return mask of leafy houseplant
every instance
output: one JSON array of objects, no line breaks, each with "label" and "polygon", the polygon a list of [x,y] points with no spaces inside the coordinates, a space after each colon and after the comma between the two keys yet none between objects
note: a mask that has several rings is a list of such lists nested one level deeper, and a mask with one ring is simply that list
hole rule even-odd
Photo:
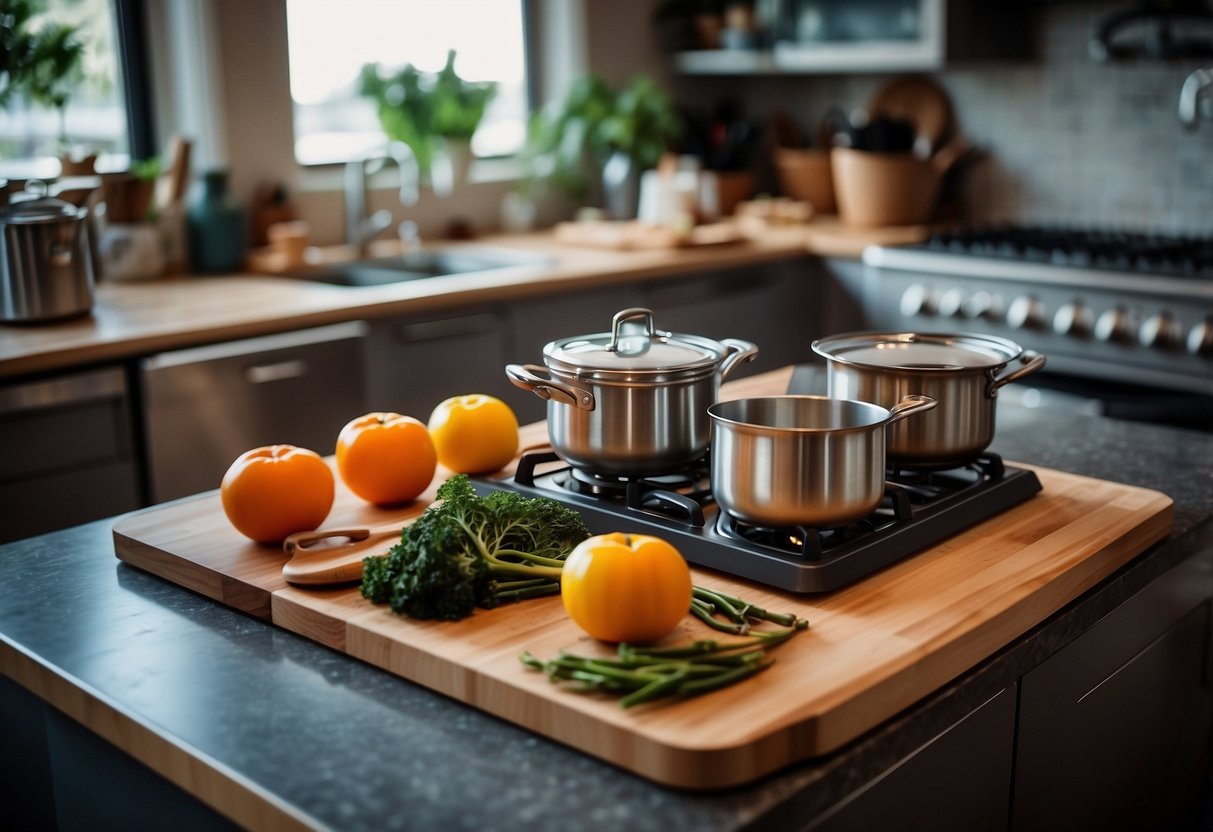
[{"label": "leafy houseplant", "polygon": [[[681,131],[681,120],[669,97],[648,76],[637,76],[623,89],[616,91],[595,75],[587,74],[577,80],[563,100],[539,112],[532,121],[526,155],[532,178],[543,178],[574,199],[583,199],[589,191],[591,180],[587,168],[600,175],[608,165],[625,169],[623,178],[634,184],[642,170],[653,167]],[[634,198],[628,197],[632,203],[630,210],[635,212]]]},{"label": "leafy houseplant", "polygon": [[454,67],[456,51],[450,50],[444,68],[436,73],[422,72],[410,63],[391,75],[384,75],[379,64],[368,64],[363,67],[359,81],[359,94],[375,101],[381,125],[388,137],[408,145],[415,155],[422,173],[430,172],[439,140],[470,141],[481,121],[488,105],[496,95],[497,85],[493,82],[469,82],[459,76]]},{"label": "leafy houseplant", "polygon": [[20,95],[32,102],[58,109],[60,121],[60,140],[66,146],[66,107],[70,99],[72,86],[84,78],[81,68],[85,46],[79,37],[77,27],[59,23],[44,23],[36,32],[29,29],[35,6],[28,0],[0,0],[0,106],[7,106],[15,96]]}]

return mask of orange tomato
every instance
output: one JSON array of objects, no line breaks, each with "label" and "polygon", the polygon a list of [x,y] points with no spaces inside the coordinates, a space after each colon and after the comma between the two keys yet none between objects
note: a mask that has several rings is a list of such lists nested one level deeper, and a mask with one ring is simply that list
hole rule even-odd
[{"label": "orange tomato", "polygon": [[376,412],[354,419],[344,426],[337,439],[336,458],[339,475],[352,492],[364,500],[379,505],[389,505],[413,500],[429,486],[436,470],[437,458],[434,445],[425,425],[411,417],[389,412]]},{"label": "orange tomato", "polygon": [[574,622],[594,638],[611,642],[646,643],[656,641],[673,631],[689,610],[692,596],[692,581],[689,568],[677,549],[668,542],[652,536],[612,533],[590,537],[578,545],[566,560],[561,579],[561,595],[566,610]]},{"label": "orange tomato", "polygon": [[220,489],[222,505],[229,521],[242,534],[257,542],[270,543],[279,542],[292,533],[315,529],[325,520],[333,504],[335,488],[331,470],[315,451],[288,445],[273,445],[251,449],[237,458],[224,475]]},{"label": "orange tomato", "polygon": [[438,405],[431,414],[428,427],[435,446],[439,463],[453,472],[469,474],[486,473],[500,469],[513,459],[519,444],[517,418],[509,406],[497,398],[482,394],[468,394],[447,399]]}]

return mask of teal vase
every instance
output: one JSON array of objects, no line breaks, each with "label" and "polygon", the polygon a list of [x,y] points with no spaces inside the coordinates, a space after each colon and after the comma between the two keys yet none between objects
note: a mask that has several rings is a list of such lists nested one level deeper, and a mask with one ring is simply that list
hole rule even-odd
[{"label": "teal vase", "polygon": [[197,272],[230,272],[242,269],[247,249],[247,226],[243,212],[228,192],[228,172],[224,170],[212,170],[203,174],[202,187],[188,208],[186,218],[189,235],[190,259],[193,270]]}]

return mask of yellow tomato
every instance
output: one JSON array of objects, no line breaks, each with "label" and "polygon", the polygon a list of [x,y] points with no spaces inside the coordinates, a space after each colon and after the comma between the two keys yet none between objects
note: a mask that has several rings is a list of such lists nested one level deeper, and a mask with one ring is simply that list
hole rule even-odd
[{"label": "yellow tomato", "polygon": [[229,520],[240,533],[257,542],[276,543],[293,533],[316,529],[328,515],[334,500],[334,480],[331,470],[315,451],[288,445],[273,445],[251,449],[236,459],[226,472],[220,487],[222,505]]},{"label": "yellow tomato", "polygon": [[439,404],[432,413],[428,423],[428,428],[435,446],[439,463],[453,472],[469,474],[486,473],[500,469],[513,459],[519,444],[517,418],[509,406],[497,398],[482,394],[470,394],[450,398]]},{"label": "yellow tomato", "polygon": [[591,537],[579,544],[567,558],[561,580],[561,593],[565,608],[574,622],[594,638],[611,642],[646,643],[658,640],[673,631],[689,610],[692,596],[692,580],[686,561],[670,543],[652,536],[613,533]]},{"label": "yellow tomato", "polygon": [[428,487],[435,473],[437,462],[435,448],[425,425],[411,417],[389,412],[375,412],[352,420],[340,431],[336,446],[337,468],[342,480],[354,494],[367,501],[380,506],[412,501]]}]

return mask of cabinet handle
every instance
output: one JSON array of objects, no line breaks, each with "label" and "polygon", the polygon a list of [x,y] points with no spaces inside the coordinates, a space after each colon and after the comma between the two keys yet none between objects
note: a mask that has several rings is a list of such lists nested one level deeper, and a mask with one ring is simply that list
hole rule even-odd
[{"label": "cabinet handle", "polygon": [[253,384],[260,384],[300,377],[308,373],[308,366],[306,362],[300,359],[292,359],[284,361],[252,366],[246,369],[245,374],[246,380]]}]

